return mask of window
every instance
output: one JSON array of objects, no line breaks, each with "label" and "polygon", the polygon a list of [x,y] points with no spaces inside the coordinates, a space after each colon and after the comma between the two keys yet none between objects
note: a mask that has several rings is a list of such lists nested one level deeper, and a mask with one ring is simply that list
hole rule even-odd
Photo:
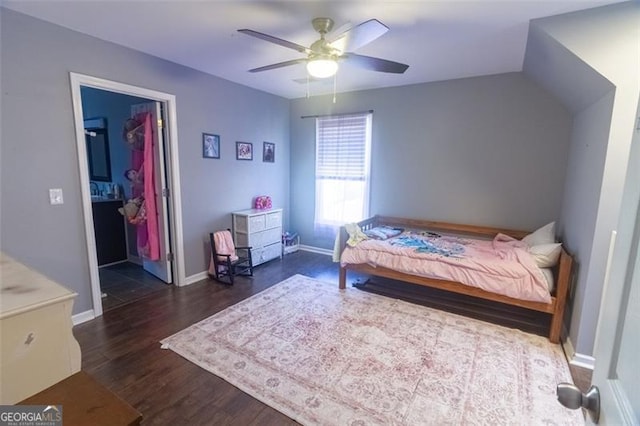
[{"label": "window", "polygon": [[369,181],[372,113],[323,117],[316,118],[316,194],[315,221],[316,229],[332,230],[346,223],[356,222],[367,217],[369,213]]}]

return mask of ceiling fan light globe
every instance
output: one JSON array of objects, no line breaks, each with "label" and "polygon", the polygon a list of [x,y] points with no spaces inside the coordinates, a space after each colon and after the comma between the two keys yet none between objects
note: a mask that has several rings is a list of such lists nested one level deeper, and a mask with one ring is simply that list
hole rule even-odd
[{"label": "ceiling fan light globe", "polygon": [[330,59],[316,59],[310,60],[307,64],[307,70],[309,74],[313,77],[318,78],[327,78],[335,75],[338,69],[338,64],[336,60]]}]

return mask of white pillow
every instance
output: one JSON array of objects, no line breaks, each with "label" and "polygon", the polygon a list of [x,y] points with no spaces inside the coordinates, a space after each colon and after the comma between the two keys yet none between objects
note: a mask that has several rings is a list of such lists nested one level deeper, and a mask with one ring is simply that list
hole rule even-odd
[{"label": "white pillow", "polygon": [[542,268],[540,269],[544,277],[547,284],[548,289],[550,293],[553,291],[554,287],[554,278],[552,270],[549,268]]},{"label": "white pillow", "polygon": [[544,244],[550,244],[555,243],[555,222],[551,222],[528,235],[521,240],[531,246],[529,247]]},{"label": "white pillow", "polygon": [[537,266],[541,268],[548,268],[552,267],[556,265],[560,256],[561,250],[561,243],[555,243],[551,244],[545,244],[537,245],[530,247],[529,252],[533,256]]}]

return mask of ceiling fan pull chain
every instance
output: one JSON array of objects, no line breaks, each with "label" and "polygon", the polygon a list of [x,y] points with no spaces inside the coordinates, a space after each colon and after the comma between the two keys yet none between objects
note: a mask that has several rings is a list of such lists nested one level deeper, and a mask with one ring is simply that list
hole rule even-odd
[{"label": "ceiling fan pull chain", "polygon": [[333,96],[333,102],[335,105],[336,101],[336,88],[337,74],[338,73],[334,74],[334,79]]},{"label": "ceiling fan pull chain", "polygon": [[306,97],[308,100],[309,96],[309,75],[307,72],[306,79]]}]

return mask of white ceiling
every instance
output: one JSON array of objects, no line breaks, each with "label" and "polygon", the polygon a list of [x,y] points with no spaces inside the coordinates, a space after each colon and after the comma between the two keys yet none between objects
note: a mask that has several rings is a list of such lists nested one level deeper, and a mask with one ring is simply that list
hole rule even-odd
[{"label": "white ceiling", "polygon": [[[342,2],[334,1],[119,1],[112,0],[95,1],[2,1],[2,5],[19,12],[165,59],[235,82],[287,98],[303,97],[306,93],[306,83],[306,71],[303,64],[259,73],[248,73],[249,69],[302,57],[302,53],[236,32],[241,28],[248,28],[307,46],[319,37],[310,24],[313,17],[331,17],[336,22],[334,30],[375,18],[391,28],[386,34],[355,52],[360,54],[382,58],[411,65],[404,74],[388,74],[365,70],[341,63],[337,78],[337,92],[395,86],[522,70],[529,20],[614,3],[622,0],[532,1],[510,0],[490,1],[486,0],[464,1],[449,0],[431,1],[383,1],[377,0]],[[333,89],[333,78],[309,84],[311,94],[330,93]]]}]

